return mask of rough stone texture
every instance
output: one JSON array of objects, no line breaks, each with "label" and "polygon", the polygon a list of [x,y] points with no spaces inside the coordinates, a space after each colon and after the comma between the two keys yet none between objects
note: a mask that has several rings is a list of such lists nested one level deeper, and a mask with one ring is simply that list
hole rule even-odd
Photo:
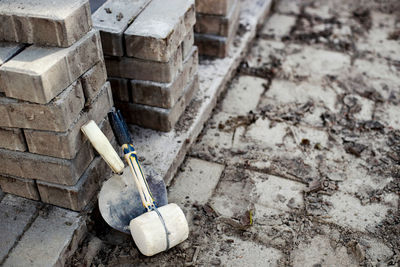
[{"label": "rough stone texture", "polygon": [[125,103],[116,103],[116,107],[120,108],[127,122],[133,124],[139,125],[148,128],[164,132],[171,131],[174,126],[185,110],[187,106],[190,102],[196,93],[198,89],[199,85],[198,80],[198,76],[196,75],[185,88],[183,94],[171,109],[166,109],[144,105],[139,104]]},{"label": "rough stone texture", "polygon": [[176,49],[175,54],[171,58],[169,62],[159,62],[133,58],[125,57],[120,58],[112,57],[105,57],[105,59],[108,76],[112,77],[125,78],[139,80],[144,80],[164,83],[168,83],[173,81],[181,69],[182,67],[182,49]]},{"label": "rough stone texture", "polygon": [[93,151],[84,146],[90,146],[88,141],[80,150],[75,158],[71,160],[67,160],[23,152],[19,152],[0,149],[0,159],[2,163],[0,166],[0,173],[7,175],[25,178],[36,179],[66,185],[74,185],[90,163],[94,157]]},{"label": "rough stone texture", "polygon": [[194,32],[192,29],[186,36],[182,42],[182,54],[183,60],[185,60],[191,52],[193,48],[194,44]]},{"label": "rough stone texture", "polygon": [[7,127],[13,127],[30,129],[45,130],[60,132],[65,132],[76,119],[84,106],[85,99],[82,88],[81,82],[77,81],[70,86],[51,102],[45,105],[36,104],[27,102],[20,101],[4,97],[0,97],[0,110],[3,115],[0,119],[0,126]]},{"label": "rough stone texture", "polygon": [[239,1],[233,0],[196,0],[196,12],[200,13],[216,15],[220,15],[224,16],[227,15],[232,5]]},{"label": "rough stone texture", "polygon": [[77,119],[66,132],[61,132],[57,133],[49,131],[24,130],[29,151],[32,153],[51,156],[59,158],[73,159],[86,141],[88,141],[80,129],[87,121],[94,120],[101,127],[107,127],[108,121],[103,121],[107,114],[111,109],[113,105],[112,95],[109,83],[105,83],[96,97],[89,105],[89,109],[82,111],[82,112]]},{"label": "rough stone texture", "polygon": [[233,28],[237,27],[241,8],[240,7],[240,3],[237,1],[232,1],[234,3],[226,16],[216,16],[212,14],[211,15],[198,13],[196,15],[196,24],[194,28],[195,32],[198,33],[216,35],[226,37],[233,32]]},{"label": "rough stone texture", "polygon": [[22,151],[26,151],[27,147],[25,143],[24,134],[21,129],[11,128],[0,128],[0,148],[4,148],[10,150]]},{"label": "rough stone texture", "polygon": [[123,33],[151,1],[149,0],[137,0],[133,1],[119,0],[115,0],[111,1],[105,1],[103,5],[93,14],[93,23],[95,28],[99,29],[101,34],[103,47],[105,55],[118,56],[126,55],[125,46],[123,37]]},{"label": "rough stone texture", "polygon": [[75,185],[71,186],[66,186],[38,181],[37,184],[41,199],[43,202],[66,208],[77,211],[82,210],[87,205],[94,195],[99,189],[104,179],[111,174],[111,170],[105,161],[100,157],[96,157]]},{"label": "rough stone texture", "polygon": [[0,24],[9,25],[9,27],[3,27],[0,31],[0,40],[23,43],[31,43],[61,47],[68,47],[76,42],[91,29],[92,23],[90,7],[88,0],[76,0],[65,2],[61,0],[54,1],[50,0],[17,1],[9,0],[0,2]]},{"label": "rough stone texture", "polygon": [[125,39],[127,56],[148,60],[163,62],[168,62],[175,55],[175,51],[187,35],[192,29],[196,21],[195,12],[194,0],[171,0],[167,2],[163,0],[152,0],[146,9],[137,17],[125,32]]},{"label": "rough stone texture", "polygon": [[104,61],[100,61],[88,71],[84,74],[81,76],[81,80],[82,86],[86,101],[86,106],[90,105],[97,96],[105,83],[106,83],[107,77],[107,73]]},{"label": "rough stone texture", "polygon": [[38,190],[35,180],[21,178],[8,176],[0,175],[0,185],[1,187],[4,192],[35,200],[40,200],[40,196]]},{"label": "rough stone texture", "polygon": [[217,184],[224,169],[223,165],[212,163],[194,158],[188,158],[186,165],[183,167],[184,171],[180,172],[175,181],[168,189],[169,202],[183,205],[187,201],[193,202],[194,201],[201,205],[206,203],[211,196]]},{"label": "rough stone texture", "polygon": [[186,86],[198,71],[198,52],[197,47],[191,48],[191,53],[184,59],[182,70],[177,76],[173,82],[167,84],[165,83],[159,83],[147,81],[131,80],[130,83],[130,89],[132,93],[132,102],[138,104],[144,104],[146,105],[164,108],[172,108],[178,100]]},{"label": "rough stone texture", "polygon": [[102,59],[102,52],[99,33],[94,29],[69,48],[54,48],[35,46],[28,47],[19,54],[0,67],[0,87],[4,89],[6,96],[36,103],[45,104],[49,102],[71,84],[84,73]]},{"label": "rough stone texture", "polygon": [[12,251],[4,263],[4,266],[63,266],[66,260],[76,249],[86,230],[86,224],[78,213],[73,212],[54,207],[47,207],[42,211],[22,237],[15,248]]},{"label": "rough stone texture", "polygon": [[129,92],[129,85],[130,83],[128,79],[120,78],[109,77],[108,80],[110,82],[112,90],[113,98],[115,101],[120,102],[128,102],[130,101]]},{"label": "rough stone texture", "polygon": [[0,203],[0,226],[2,230],[0,233],[0,264],[3,263],[10,250],[14,245],[23,233],[27,225],[35,216],[38,207],[38,203],[33,201],[28,200],[18,197],[10,195],[6,195]]},{"label": "rough stone texture", "polygon": [[123,33],[142,11],[150,2],[150,0],[137,0],[133,1],[127,0],[113,0],[111,1],[107,1],[100,7],[97,10],[93,15],[93,26],[100,31],[101,38],[104,55],[115,56],[122,56],[126,55],[124,48],[124,44]]}]

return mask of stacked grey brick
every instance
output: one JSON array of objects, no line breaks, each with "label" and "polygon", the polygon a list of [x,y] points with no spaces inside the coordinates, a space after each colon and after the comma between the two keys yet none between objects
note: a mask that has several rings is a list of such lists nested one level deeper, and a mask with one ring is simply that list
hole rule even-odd
[{"label": "stacked grey brick", "polygon": [[81,126],[89,120],[94,120],[103,130],[111,141],[114,137],[107,118],[107,113],[113,106],[112,94],[105,67],[99,32],[93,29],[89,4],[88,0],[72,0],[68,1],[58,0],[2,0],[0,4],[0,114],[0,185],[3,191],[9,193],[75,210],[82,210],[98,190],[108,171],[107,166],[95,152],[80,130]]},{"label": "stacked grey brick", "polygon": [[214,57],[223,58],[227,56],[229,52],[229,49],[233,42],[239,25],[240,5],[240,0],[196,0],[196,14],[195,37],[195,43],[199,48],[200,55],[210,56]]},{"label": "stacked grey brick", "polygon": [[93,21],[94,27],[100,30],[108,76],[112,88],[116,106],[122,111],[128,123],[161,131],[171,131],[193,97],[198,87],[198,51],[194,44],[195,5],[193,0],[109,0],[93,14]]}]

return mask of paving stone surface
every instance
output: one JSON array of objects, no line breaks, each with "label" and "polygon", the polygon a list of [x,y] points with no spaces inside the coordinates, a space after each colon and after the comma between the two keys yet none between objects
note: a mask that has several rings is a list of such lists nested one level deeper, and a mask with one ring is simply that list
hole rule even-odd
[{"label": "paving stone surface", "polygon": [[[275,4],[276,17],[264,22],[264,29],[277,29],[276,35],[260,33],[218,103],[169,188],[171,197],[180,204],[189,222],[191,232],[188,240],[171,250],[151,258],[140,258],[138,251],[129,244],[108,245],[93,259],[97,264],[114,265],[136,262],[146,266],[157,265],[248,266],[397,266],[399,262],[399,192],[400,133],[397,123],[399,115],[399,68],[397,56],[392,53],[397,46],[398,19],[392,10],[400,10],[396,1],[324,1],[284,1]],[[146,131],[147,139],[158,145],[166,144]],[[152,153],[159,163],[168,157]],[[199,66],[200,74],[208,60],[203,60]],[[208,178],[210,184],[197,185]],[[74,259],[76,264],[80,258],[77,254]],[[149,157],[143,163],[151,164]],[[190,191],[193,197],[186,198]],[[136,134],[140,129],[132,128]],[[383,45],[377,48],[379,40]]]},{"label": "paving stone surface", "polygon": [[169,188],[169,202],[184,204],[187,201],[195,201],[200,204],[205,204],[211,196],[217,184],[224,169],[223,165],[218,164],[205,161],[194,158],[189,158],[186,165],[182,168],[185,169],[179,174],[180,179],[177,179],[175,183]]},{"label": "paving stone surface", "polygon": [[35,218],[35,215],[38,209],[38,203],[34,201],[26,200],[26,199],[10,195],[6,195],[0,202],[0,212],[1,214],[0,219],[0,223],[2,231],[0,233],[0,238],[2,242],[0,244],[0,264],[2,264],[6,258],[9,252],[14,246],[17,242],[17,241],[23,234],[25,230],[26,226],[31,220]]},{"label": "paving stone surface", "polygon": [[79,214],[74,212],[54,207],[49,207],[46,209],[41,209],[38,216],[33,222],[10,253],[2,266],[63,266],[67,257],[76,249],[83,233],[85,232],[86,226]]}]

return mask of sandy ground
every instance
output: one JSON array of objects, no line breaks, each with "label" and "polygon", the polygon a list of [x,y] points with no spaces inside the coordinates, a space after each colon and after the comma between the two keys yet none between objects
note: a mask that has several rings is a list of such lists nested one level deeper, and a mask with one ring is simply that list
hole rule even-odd
[{"label": "sandy ground", "polygon": [[150,258],[141,256],[130,237],[112,230],[103,222],[96,210],[91,216],[90,235],[67,265],[74,266],[338,266],[398,266],[400,259],[400,213],[399,209],[400,179],[400,6],[399,1],[295,1],[285,0],[276,5],[274,13],[266,22],[238,73],[224,93],[216,109],[181,167],[169,189],[169,200],[180,205],[186,214],[191,230],[188,240],[169,251]]}]

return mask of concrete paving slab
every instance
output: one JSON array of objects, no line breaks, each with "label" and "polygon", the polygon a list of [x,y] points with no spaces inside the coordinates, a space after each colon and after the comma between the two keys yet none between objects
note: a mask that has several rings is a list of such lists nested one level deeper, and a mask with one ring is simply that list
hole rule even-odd
[{"label": "concrete paving slab", "polygon": [[188,201],[192,202],[196,202],[201,205],[205,204],[211,196],[221,176],[224,166],[219,164],[212,163],[202,160],[194,158],[188,158],[186,164],[182,167],[185,171],[180,172],[175,179],[173,184],[168,189],[169,202],[180,204],[184,204]]},{"label": "concrete paving slab", "polygon": [[63,266],[67,257],[75,251],[86,230],[86,225],[78,213],[50,206],[41,210],[38,217],[34,221],[28,230],[24,234],[15,247],[8,256],[3,266],[36,266],[40,267],[47,266]]},{"label": "concrete paving slab", "polygon": [[350,227],[359,231],[366,232],[374,232],[375,227],[382,221],[390,210],[396,210],[398,205],[398,196],[393,195],[390,202],[392,202],[385,205],[380,203],[373,203],[362,205],[359,199],[348,194],[340,192],[338,192],[331,196],[325,196],[322,198],[332,204],[327,213],[329,217],[323,220],[330,222],[346,227]]},{"label": "concrete paving slab", "polygon": [[0,264],[2,264],[10,251],[18,241],[23,234],[26,229],[29,228],[29,223],[36,217],[38,209],[38,202],[33,201],[18,197],[8,194],[1,200],[0,205],[0,228],[2,229],[0,232]]},{"label": "concrete paving slab", "polygon": [[[236,70],[244,56],[250,42],[256,34],[256,28],[258,24],[263,21],[270,9],[271,1],[266,1],[246,0],[242,6],[241,19],[241,23],[246,26],[248,30],[243,33],[237,40],[237,45],[232,48],[228,57],[223,59],[218,59],[205,62],[199,66],[200,90],[193,102],[193,106],[190,112],[195,115],[190,120],[188,125],[183,129],[176,128],[168,133],[162,133],[134,126],[131,127],[131,132],[135,141],[136,151],[144,158],[144,162],[158,162],[154,167],[163,176],[166,183],[169,184],[179,165],[181,164],[188,149],[200,132],[204,123],[209,117],[216,104],[216,99]],[[170,144],[166,148],[165,144]],[[163,147],[162,151],[158,148]]]},{"label": "concrete paving slab", "polygon": [[[282,252],[274,248],[270,247],[266,247],[255,243],[250,241],[244,241],[238,238],[234,237],[230,237],[231,247],[228,253],[223,253],[219,257],[221,264],[225,266],[239,267],[244,266],[265,266],[276,267],[280,266],[279,261],[283,256]],[[216,254],[210,253],[209,254],[208,260],[211,260],[214,255]],[[222,243],[224,240],[219,241]]]},{"label": "concrete paving slab", "polygon": [[233,145],[233,131],[220,131],[219,126],[224,124],[228,121],[234,117],[234,115],[222,112],[218,112],[209,120],[203,131],[204,134],[191,147],[190,153],[192,156],[201,158],[210,161],[225,164],[226,162],[225,152],[230,150]]},{"label": "concrete paving slab", "polygon": [[347,253],[347,248],[343,246],[340,246],[336,248],[332,247],[328,238],[324,236],[316,236],[308,242],[303,242],[295,249],[291,255],[291,260],[294,266],[298,267],[309,266],[350,266],[359,266],[359,264],[352,256]]},{"label": "concrete paving slab", "polygon": [[267,80],[250,76],[240,76],[236,81],[232,83],[231,87],[229,90],[222,103],[222,111],[230,114],[241,115],[247,115],[251,111],[255,111],[261,96],[265,90],[265,86],[267,85]]},{"label": "concrete paving slab", "polygon": [[337,75],[348,72],[350,68],[350,56],[337,52],[330,51],[326,50],[318,49],[309,46],[305,46],[301,50],[291,54],[287,56],[286,60],[282,64],[282,68],[286,75],[292,79],[297,76],[298,77],[306,77],[321,78],[326,75]]},{"label": "concrete paving slab", "polygon": [[283,15],[277,14],[273,14],[268,20],[267,22],[262,29],[260,34],[268,37],[272,37],[274,39],[281,40],[281,38],[289,34],[292,27],[295,25],[296,21],[296,17],[294,16]]}]

